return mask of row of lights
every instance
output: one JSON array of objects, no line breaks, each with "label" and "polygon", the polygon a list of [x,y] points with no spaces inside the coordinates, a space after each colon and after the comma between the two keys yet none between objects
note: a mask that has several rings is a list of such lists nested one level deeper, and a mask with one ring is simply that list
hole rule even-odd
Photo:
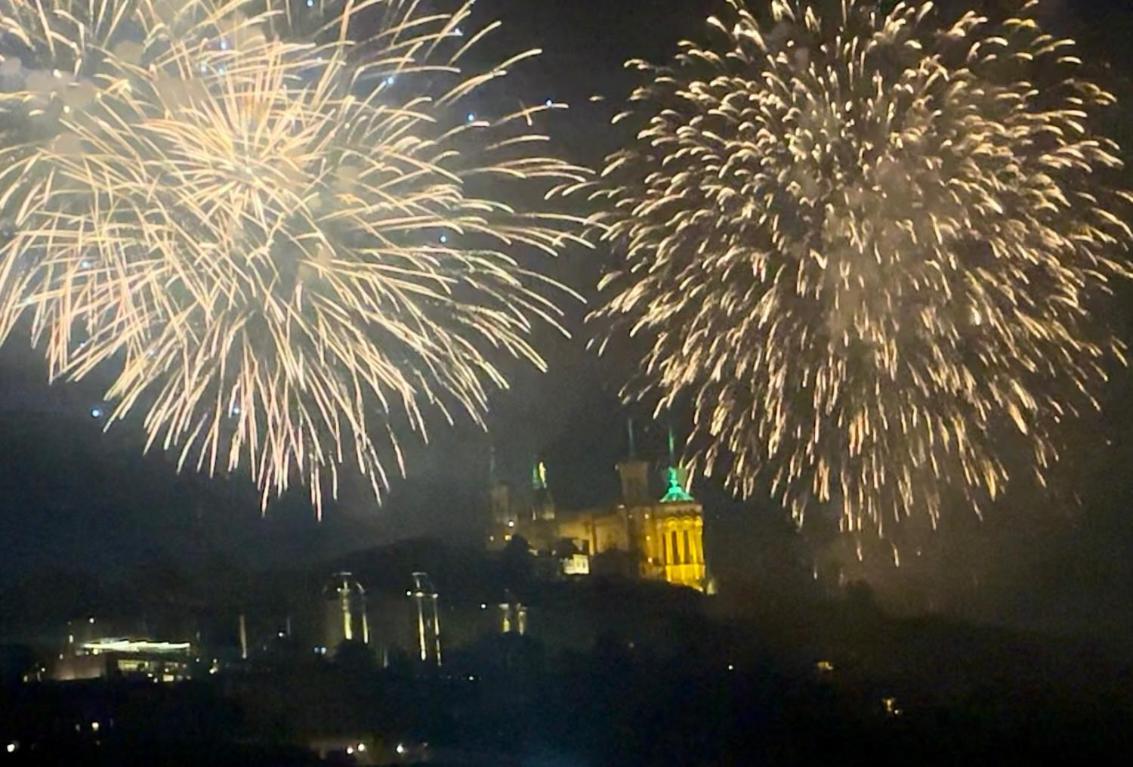
[{"label": "row of lights", "polygon": [[[20,745],[19,741],[11,741],[6,744],[5,749],[6,753],[10,754],[14,754],[20,749]],[[98,720],[90,722],[89,727],[92,733],[98,733],[101,728],[101,724]],[[80,724],[75,724],[75,731],[81,731],[82,728]]]}]

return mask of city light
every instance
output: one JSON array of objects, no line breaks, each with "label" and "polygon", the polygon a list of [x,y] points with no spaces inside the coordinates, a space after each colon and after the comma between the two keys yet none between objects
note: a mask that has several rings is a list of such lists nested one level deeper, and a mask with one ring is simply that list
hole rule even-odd
[{"label": "city light", "polygon": [[104,638],[85,642],[80,644],[80,648],[93,654],[98,654],[107,652],[149,654],[187,654],[191,652],[191,643],[185,642],[169,642],[145,640],[136,640],[113,638]]}]

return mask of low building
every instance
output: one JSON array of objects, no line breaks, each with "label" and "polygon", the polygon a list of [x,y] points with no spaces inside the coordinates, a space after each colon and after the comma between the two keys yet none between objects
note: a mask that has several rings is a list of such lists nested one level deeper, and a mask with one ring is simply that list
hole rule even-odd
[{"label": "low building", "polygon": [[665,473],[666,485],[662,492],[653,489],[651,463],[636,457],[631,428],[630,455],[616,466],[621,486],[621,500],[608,506],[576,510],[559,510],[549,490],[545,465],[538,462],[533,470],[531,500],[526,505],[518,501],[507,484],[496,481],[493,468],[490,494],[490,523],[487,546],[500,551],[518,536],[543,557],[558,560],[553,569],[564,576],[581,576],[593,573],[615,572],[708,591],[709,575],[703,540],[703,507],[689,492],[686,473],[676,464],[671,435],[669,465]]},{"label": "low building", "polygon": [[184,681],[190,678],[193,670],[193,648],[190,642],[167,642],[150,639],[106,637],[71,643],[59,657],[53,669],[52,678],[61,681],[114,677],[135,678],[167,683]]}]

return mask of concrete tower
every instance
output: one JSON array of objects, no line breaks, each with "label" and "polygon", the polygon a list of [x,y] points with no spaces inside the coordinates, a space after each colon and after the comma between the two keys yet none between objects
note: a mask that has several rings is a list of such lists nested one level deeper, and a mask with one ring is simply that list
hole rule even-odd
[{"label": "concrete tower", "polygon": [[636,452],[636,443],[633,419],[627,420],[628,454],[627,458],[617,464],[616,468],[620,478],[622,503],[630,507],[648,504],[652,502],[649,492],[649,463],[638,458]]},{"label": "concrete tower", "polygon": [[333,575],[323,590],[324,608],[323,635],[323,645],[333,654],[344,641],[355,641],[369,644],[370,639],[364,588],[347,572],[341,572]]},{"label": "concrete tower", "polygon": [[511,488],[507,483],[499,480],[497,472],[495,450],[492,445],[489,455],[489,501],[492,525],[497,528],[514,528],[518,520],[518,514],[512,501]]},{"label": "concrete tower", "polygon": [[442,663],[441,633],[438,608],[439,595],[426,572],[416,572],[412,574],[414,586],[409,595],[413,601],[416,612],[419,658],[422,663],[432,663],[439,667]]}]

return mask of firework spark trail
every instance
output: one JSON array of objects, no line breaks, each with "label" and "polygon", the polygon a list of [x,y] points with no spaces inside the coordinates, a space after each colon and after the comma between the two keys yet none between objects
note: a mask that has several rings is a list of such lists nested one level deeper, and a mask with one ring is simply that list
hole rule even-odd
[{"label": "firework spark trail", "polygon": [[[315,508],[337,493],[340,464],[352,464],[368,478],[377,497],[389,482],[380,452],[388,445],[403,472],[397,422],[425,437],[427,411],[451,420],[462,411],[481,424],[490,390],[506,386],[501,357],[544,365],[528,339],[535,323],[558,324],[554,301],[563,289],[515,260],[525,250],[552,256],[568,242],[580,242],[574,220],[546,205],[530,213],[509,206],[515,188],[541,199],[586,178],[582,170],[538,152],[548,139],[533,128],[540,112],[560,107],[549,103],[490,120],[468,114],[463,102],[531,52],[476,73],[462,71],[467,52],[483,35],[463,33],[472,3],[453,14],[419,16],[416,2],[374,0],[340,3],[304,39],[301,10],[281,0],[247,16],[244,2],[205,0],[171,3],[148,0],[38,0],[0,3],[0,126],[8,146],[0,154],[0,199],[5,237],[0,254],[0,338],[27,323],[46,353],[53,377],[81,378],[110,364],[116,374],[107,395],[114,404],[108,423],[141,409],[150,445],[176,452],[180,464],[211,472],[247,467],[268,503],[298,476],[307,482]],[[356,20],[377,11],[381,21],[372,35],[359,38]]]},{"label": "firework spark trail", "polygon": [[640,117],[643,127],[628,147],[609,158],[596,197],[606,209],[593,219],[625,260],[603,280],[604,301],[593,317],[605,326],[602,349],[617,335],[637,336],[645,349],[641,376],[627,387],[625,396],[655,401],[659,409],[690,401],[696,418],[690,460],[707,471],[723,470],[730,488],[747,498],[764,482],[801,521],[808,508],[836,509],[844,531],[890,533],[894,523],[917,513],[935,524],[952,487],[976,510],[1001,494],[1009,473],[1000,440],[1021,444],[1037,479],[1057,456],[1057,424],[1095,401],[1109,359],[1122,358],[1122,346],[1089,309],[1114,281],[1127,279],[1129,193],[1104,185],[1121,165],[1116,144],[1090,132],[1094,116],[1115,99],[1082,77],[1072,43],[1045,34],[1033,17],[1035,2],[1001,24],[971,13],[945,24],[929,3],[899,4],[888,14],[854,0],[825,18],[801,0],[774,0],[764,23],[739,0],[731,0],[729,16],[709,21],[724,43],[711,48],[686,42],[674,63],[661,67],[630,61],[647,79],[615,122]]}]

